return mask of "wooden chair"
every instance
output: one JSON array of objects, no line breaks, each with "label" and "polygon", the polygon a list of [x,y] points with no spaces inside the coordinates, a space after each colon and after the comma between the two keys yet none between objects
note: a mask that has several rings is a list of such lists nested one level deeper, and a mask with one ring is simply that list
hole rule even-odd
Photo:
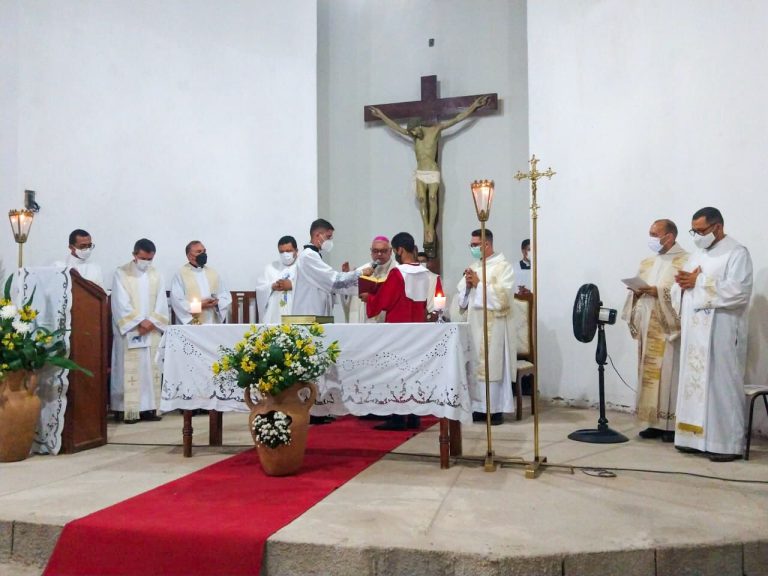
[{"label": "wooden chair", "polygon": [[[515,311],[514,318],[517,336],[517,357],[515,387],[514,391],[516,402],[516,420],[522,419],[522,379],[530,377],[532,381],[534,377],[534,359],[532,313],[533,297],[531,293],[515,295]],[[534,405],[532,401],[531,411],[533,415]]]},{"label": "wooden chair", "polygon": [[768,415],[768,386],[754,385],[745,385],[745,393],[747,398],[750,402],[749,407],[749,413],[746,438],[745,460],[749,460],[749,456],[751,443],[754,407],[755,403],[758,398],[762,398],[767,413]]},{"label": "wooden chair", "polygon": [[259,322],[257,303],[256,291],[231,291],[232,299],[232,303],[230,313],[229,323],[234,324],[255,324]]}]

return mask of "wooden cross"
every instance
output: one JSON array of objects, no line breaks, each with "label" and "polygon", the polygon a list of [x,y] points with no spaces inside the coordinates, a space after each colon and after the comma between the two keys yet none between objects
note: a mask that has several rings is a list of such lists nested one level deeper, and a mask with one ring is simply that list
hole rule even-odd
[{"label": "wooden cross", "polygon": [[[424,225],[424,241],[423,248],[428,258],[427,268],[436,273],[440,274],[439,241],[439,200],[438,189],[440,185],[438,157],[440,135],[444,127],[449,127],[461,121],[474,112],[482,112],[498,109],[498,97],[496,93],[447,98],[438,98],[437,75],[421,77],[421,100],[416,101],[374,105],[384,116],[381,120],[395,131],[412,138],[417,159],[417,169],[422,172],[415,184],[420,206],[420,212]],[[418,119],[418,134],[407,131],[397,123],[404,119]],[[364,121],[371,122],[380,120],[371,110],[372,106],[365,106],[364,111]],[[473,105],[480,97],[485,97],[485,102],[479,110]],[[424,179],[438,174],[438,181]],[[445,122],[441,124],[441,118],[446,118]]]},{"label": "wooden cross", "polygon": [[[399,120],[419,117],[424,123],[435,123],[442,117],[453,116],[470,106],[474,100],[484,94],[448,98],[438,98],[438,84],[436,75],[421,77],[421,100],[415,101],[386,104],[378,104],[374,105],[392,119]],[[498,110],[498,95],[494,93],[484,95],[489,97],[489,101],[478,113]],[[379,120],[369,111],[370,105],[364,107],[364,121],[369,122]]]}]

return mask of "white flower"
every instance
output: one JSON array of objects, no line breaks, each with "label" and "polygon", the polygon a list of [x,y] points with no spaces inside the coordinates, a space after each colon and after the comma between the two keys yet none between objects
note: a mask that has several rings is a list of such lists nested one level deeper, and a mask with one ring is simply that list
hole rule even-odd
[{"label": "white flower", "polygon": [[13,329],[20,334],[23,335],[30,333],[32,331],[33,327],[31,323],[21,321],[17,319],[12,322]]},{"label": "white flower", "polygon": [[5,319],[11,319],[17,314],[17,310],[16,306],[12,304],[8,304],[0,308],[0,318]]}]

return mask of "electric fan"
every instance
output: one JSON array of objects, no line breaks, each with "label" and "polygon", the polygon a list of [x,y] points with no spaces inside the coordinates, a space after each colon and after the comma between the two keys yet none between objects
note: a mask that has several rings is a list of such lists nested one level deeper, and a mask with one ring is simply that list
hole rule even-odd
[{"label": "electric fan", "polygon": [[608,421],[605,415],[604,370],[607,359],[607,350],[604,326],[608,324],[614,324],[616,320],[616,310],[603,307],[597,286],[593,284],[583,284],[578,291],[574,303],[572,319],[574,335],[580,342],[587,343],[593,341],[596,331],[598,335],[597,348],[595,358],[598,365],[599,397],[600,416],[597,429],[583,429],[570,433],[568,438],[577,441],[592,443],[616,443],[627,442],[628,438],[622,434],[608,427]]}]

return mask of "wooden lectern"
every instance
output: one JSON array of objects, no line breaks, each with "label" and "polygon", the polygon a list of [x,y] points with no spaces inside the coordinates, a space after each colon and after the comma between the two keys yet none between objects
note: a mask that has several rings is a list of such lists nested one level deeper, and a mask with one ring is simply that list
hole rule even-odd
[{"label": "wooden lectern", "polygon": [[109,339],[110,323],[108,297],[98,285],[82,278],[75,270],[71,270],[72,286],[71,330],[70,339],[70,358],[82,367],[94,372],[92,377],[78,371],[70,371],[62,441],[61,453],[72,453],[104,445],[107,441],[107,383],[110,358]]}]

